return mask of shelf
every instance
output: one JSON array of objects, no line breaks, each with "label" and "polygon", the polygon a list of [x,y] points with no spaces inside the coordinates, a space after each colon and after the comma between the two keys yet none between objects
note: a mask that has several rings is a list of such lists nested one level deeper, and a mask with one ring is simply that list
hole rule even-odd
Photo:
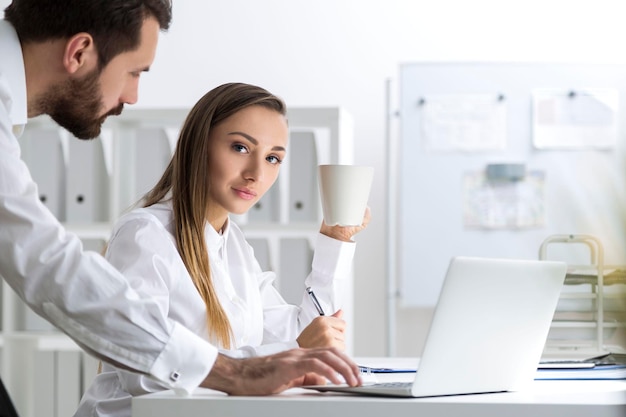
[{"label": "shelf", "polygon": [[562,299],[595,299],[597,298],[597,294],[593,293],[562,293],[560,297]]},{"label": "shelf", "polygon": [[[598,283],[598,266],[571,266],[568,270],[565,280],[565,285],[576,285],[589,284],[594,285]],[[626,268],[623,266],[611,266],[607,265],[603,267],[603,285],[626,284]]]},{"label": "shelf", "polygon": [[77,235],[82,239],[100,239],[105,241],[109,239],[111,235],[112,225],[108,222],[101,222],[97,223],[65,223],[64,226],[66,230]]},{"label": "shelf", "polygon": [[569,264],[564,285],[551,327],[546,349],[593,349],[596,353],[626,348],[625,333],[620,330],[626,328],[626,266],[604,265],[604,251],[601,243],[597,238],[587,235],[553,235],[544,240],[540,248],[540,259],[548,259],[547,246],[554,244],[584,244],[589,250],[590,264]]},{"label": "shelf", "polygon": [[[555,328],[591,328],[595,329],[599,324],[595,321],[572,321],[561,320],[553,322],[552,327]],[[626,323],[620,322],[604,322],[602,327],[609,328],[626,328]]]}]

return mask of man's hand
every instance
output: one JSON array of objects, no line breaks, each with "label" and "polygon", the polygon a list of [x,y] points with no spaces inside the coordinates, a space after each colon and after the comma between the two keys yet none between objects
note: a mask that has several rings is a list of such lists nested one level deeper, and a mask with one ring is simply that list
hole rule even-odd
[{"label": "man's hand", "polygon": [[349,386],[361,385],[361,381],[358,366],[346,355],[336,348],[320,349],[304,349],[300,348],[268,356],[245,359],[232,359],[220,353],[211,371],[201,386],[225,392],[232,395],[266,395],[279,393],[289,388],[298,386],[324,384],[329,380],[334,383],[341,383],[340,374]]}]

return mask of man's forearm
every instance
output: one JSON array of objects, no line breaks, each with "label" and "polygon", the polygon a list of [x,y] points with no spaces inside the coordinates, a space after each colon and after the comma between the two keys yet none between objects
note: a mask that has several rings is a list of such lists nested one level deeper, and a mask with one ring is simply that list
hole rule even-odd
[{"label": "man's forearm", "polygon": [[221,391],[233,395],[266,395],[280,392],[289,387],[292,378],[286,377],[287,371],[282,378],[280,368],[285,366],[281,360],[281,355],[274,355],[242,359],[236,359],[219,353],[210,372],[201,385],[203,387]]},{"label": "man's forearm", "polygon": [[210,372],[201,385],[203,387],[218,390],[233,395],[266,395],[278,393],[295,386],[315,384],[323,384],[327,379],[335,383],[340,383],[339,375],[342,375],[345,382],[352,386],[360,384],[359,368],[350,358],[336,348],[306,349],[299,348],[268,356],[243,359],[235,359],[219,354]]},{"label": "man's forearm", "polygon": [[240,374],[242,364],[240,360],[234,359],[222,354],[218,354],[217,358],[213,365],[209,374],[200,386],[220,391],[231,394],[240,391],[242,388],[241,384],[242,378],[237,378]]}]

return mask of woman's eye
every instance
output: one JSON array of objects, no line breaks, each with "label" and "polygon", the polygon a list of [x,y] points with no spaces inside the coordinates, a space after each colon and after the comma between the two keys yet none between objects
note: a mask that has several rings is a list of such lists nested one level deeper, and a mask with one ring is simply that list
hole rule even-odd
[{"label": "woman's eye", "polygon": [[269,162],[272,164],[278,164],[282,163],[282,161],[279,157],[272,155],[267,157],[268,162]]},{"label": "woman's eye", "polygon": [[247,148],[243,145],[239,144],[233,144],[232,148],[237,152],[241,153],[245,153],[247,152]]}]

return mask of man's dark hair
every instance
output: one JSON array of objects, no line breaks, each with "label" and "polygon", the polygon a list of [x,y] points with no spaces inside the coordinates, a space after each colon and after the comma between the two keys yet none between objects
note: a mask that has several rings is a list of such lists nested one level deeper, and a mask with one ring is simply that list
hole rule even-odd
[{"label": "man's dark hair", "polygon": [[4,11],[6,20],[13,25],[21,42],[25,43],[67,38],[81,32],[89,33],[93,37],[98,53],[100,69],[104,68],[110,60],[121,53],[134,50],[139,46],[141,30],[144,20],[149,17],[154,17],[163,31],[169,28],[172,15],[172,0],[14,0]]}]

